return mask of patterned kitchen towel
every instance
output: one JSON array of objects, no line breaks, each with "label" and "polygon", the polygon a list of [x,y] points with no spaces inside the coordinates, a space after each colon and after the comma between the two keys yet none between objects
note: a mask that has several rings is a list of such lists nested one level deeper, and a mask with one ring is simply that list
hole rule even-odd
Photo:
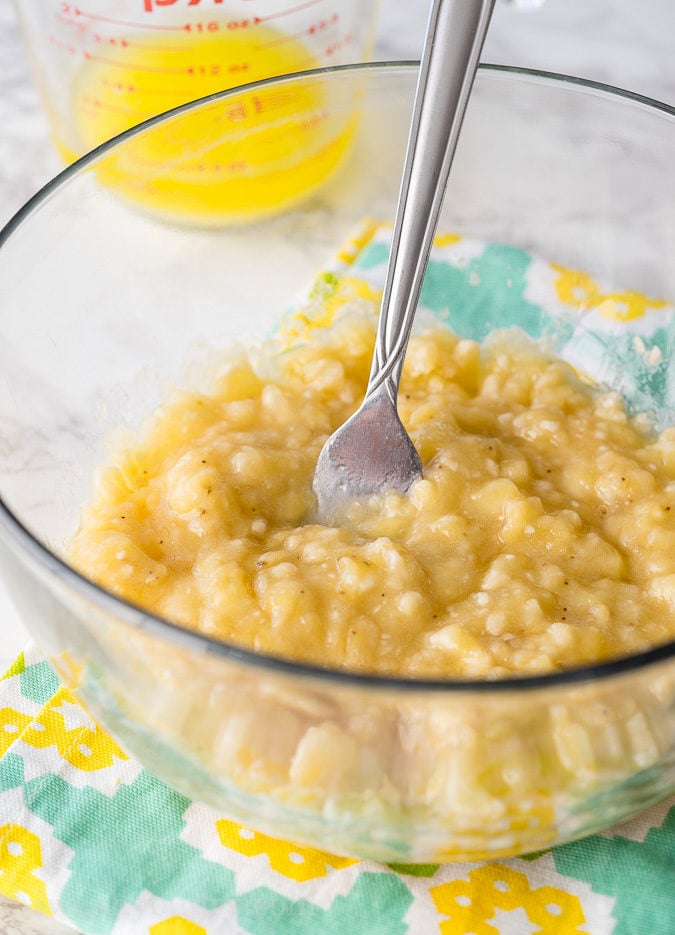
[{"label": "patterned kitchen towel", "polygon": [[0,892],[92,935],[407,935],[671,935],[675,929],[675,797],[612,831],[535,855],[480,864],[383,865],[350,860],[257,833],[177,794],[133,762],[60,684],[50,665],[35,648],[27,649],[0,682]]},{"label": "patterned kitchen towel", "polygon": [[[48,662],[32,647],[21,656],[0,683],[0,891],[76,927],[87,935],[419,935],[672,935],[675,930],[675,798],[661,804],[618,829],[542,853],[483,864],[381,865],[350,860],[269,837],[231,821],[169,789],[130,759],[60,684]],[[422,292],[420,321],[434,314],[464,337],[481,339],[494,327],[520,326],[580,368],[623,394],[633,411],[650,411],[659,423],[675,422],[675,381],[670,364],[675,307],[636,293],[613,291],[588,276],[536,258],[517,248],[443,235],[437,238]],[[368,224],[317,279],[286,324],[301,337],[347,295],[373,297],[382,289],[390,232],[386,225]]]},{"label": "patterned kitchen towel", "polygon": [[[597,382],[621,394],[632,413],[647,412],[660,427],[675,423],[675,304],[662,299],[652,298],[630,289],[615,289],[586,273],[551,262],[514,246],[475,240],[448,233],[436,236],[421,293],[416,322],[418,328],[441,318],[459,337],[482,341],[495,329],[519,328]],[[383,288],[391,238],[391,225],[368,221],[338,254],[333,265],[319,275],[300,302],[300,319],[309,299],[306,317],[311,322],[316,313],[318,325],[326,325],[325,309],[334,301],[340,303],[351,293],[377,300]]]}]

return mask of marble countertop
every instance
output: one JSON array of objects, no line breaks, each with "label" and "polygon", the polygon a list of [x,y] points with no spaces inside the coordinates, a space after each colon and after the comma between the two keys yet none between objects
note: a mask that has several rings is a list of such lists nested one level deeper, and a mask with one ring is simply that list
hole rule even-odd
[{"label": "marble countertop", "polygon": [[[672,38],[675,33],[675,3],[671,0],[547,0],[540,9],[518,9],[518,4],[499,0],[482,57],[483,61],[523,66],[576,75],[626,88],[675,105],[675,70],[672,66]],[[9,0],[0,0],[0,226],[61,167],[51,145],[46,123],[31,76],[29,65]],[[421,49],[427,0],[382,0],[374,57],[380,60],[417,58]],[[39,933],[55,935],[69,930],[24,908],[0,899],[0,935]],[[0,582],[0,670],[11,661],[29,638]]]}]

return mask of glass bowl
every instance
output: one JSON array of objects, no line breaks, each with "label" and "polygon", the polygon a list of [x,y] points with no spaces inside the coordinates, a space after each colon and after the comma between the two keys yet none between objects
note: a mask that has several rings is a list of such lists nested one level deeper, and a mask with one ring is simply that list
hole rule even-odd
[{"label": "glass bowl", "polygon": [[[75,163],[24,207],[2,233],[0,252],[0,428],[0,552],[5,577],[28,626],[64,681],[131,754],[176,789],[262,831],[346,855],[398,862],[472,860],[533,851],[605,828],[661,799],[675,787],[675,643],[594,667],[496,682],[414,681],[320,669],[250,652],[181,629],[109,594],[70,568],[65,552],[112,432],[135,429],[176,383],[201,377],[212,349],[261,338],[364,217],[393,219],[416,76],[414,63],[333,68],[298,77],[276,79],[186,105],[124,134]],[[447,194],[439,229],[524,248],[608,282],[665,298],[675,296],[674,110],[624,92],[560,76],[489,66],[480,69]]]}]

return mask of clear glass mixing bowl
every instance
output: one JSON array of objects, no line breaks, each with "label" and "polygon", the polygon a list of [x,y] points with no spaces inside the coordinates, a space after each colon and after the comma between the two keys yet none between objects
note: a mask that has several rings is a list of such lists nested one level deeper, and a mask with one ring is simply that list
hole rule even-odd
[{"label": "clear glass mixing bowl", "polygon": [[[64,553],[112,431],[135,427],[185,374],[186,361],[208,361],[209,349],[261,337],[364,216],[392,219],[416,76],[413,64],[341,67],[214,96],[130,131],[76,163],[31,201],[2,233],[0,253],[0,550],[5,578],[34,637],[49,653],[61,677],[131,754],[177,789],[265,832],[341,853],[385,861],[474,859],[534,850],[608,827],[669,793],[675,785],[675,642],[615,663],[545,676],[494,682],[417,682],[317,669],[255,654],[180,629],[108,594],[70,568]],[[675,111],[627,93],[557,76],[486,66],[477,78],[441,220],[441,229],[524,247],[617,285],[665,297],[675,296],[675,204],[672,167],[675,156]],[[220,224],[236,197],[229,228],[206,230],[210,192],[196,189],[194,172],[213,149],[225,148],[232,173],[246,163],[259,181],[215,193]],[[288,152],[266,149],[267,122],[295,120]],[[254,99],[281,102],[282,112],[261,105],[252,124],[239,118]],[[190,225],[157,223],[156,213]]]}]

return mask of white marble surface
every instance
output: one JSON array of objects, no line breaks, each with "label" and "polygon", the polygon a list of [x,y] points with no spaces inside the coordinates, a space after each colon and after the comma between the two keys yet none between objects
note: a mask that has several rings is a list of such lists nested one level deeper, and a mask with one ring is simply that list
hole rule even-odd
[{"label": "white marble surface", "polygon": [[[672,44],[675,33],[675,3],[671,0],[548,0],[540,10],[519,11],[502,0],[498,4],[482,60],[520,65],[581,76],[627,88],[669,103],[675,103],[675,70],[672,66]],[[59,169],[59,162],[51,147],[46,125],[9,0],[0,0],[0,224],[4,223],[18,207]],[[381,12],[375,54],[378,59],[417,58],[421,47],[427,0],[381,0]],[[0,898],[0,935],[43,933],[50,935],[68,931],[57,924]],[[27,640],[27,634],[0,583],[0,667],[10,662]]]},{"label": "white marble surface", "polygon": [[73,935],[74,930],[50,919],[45,917],[26,907],[0,897],[0,935]]}]

